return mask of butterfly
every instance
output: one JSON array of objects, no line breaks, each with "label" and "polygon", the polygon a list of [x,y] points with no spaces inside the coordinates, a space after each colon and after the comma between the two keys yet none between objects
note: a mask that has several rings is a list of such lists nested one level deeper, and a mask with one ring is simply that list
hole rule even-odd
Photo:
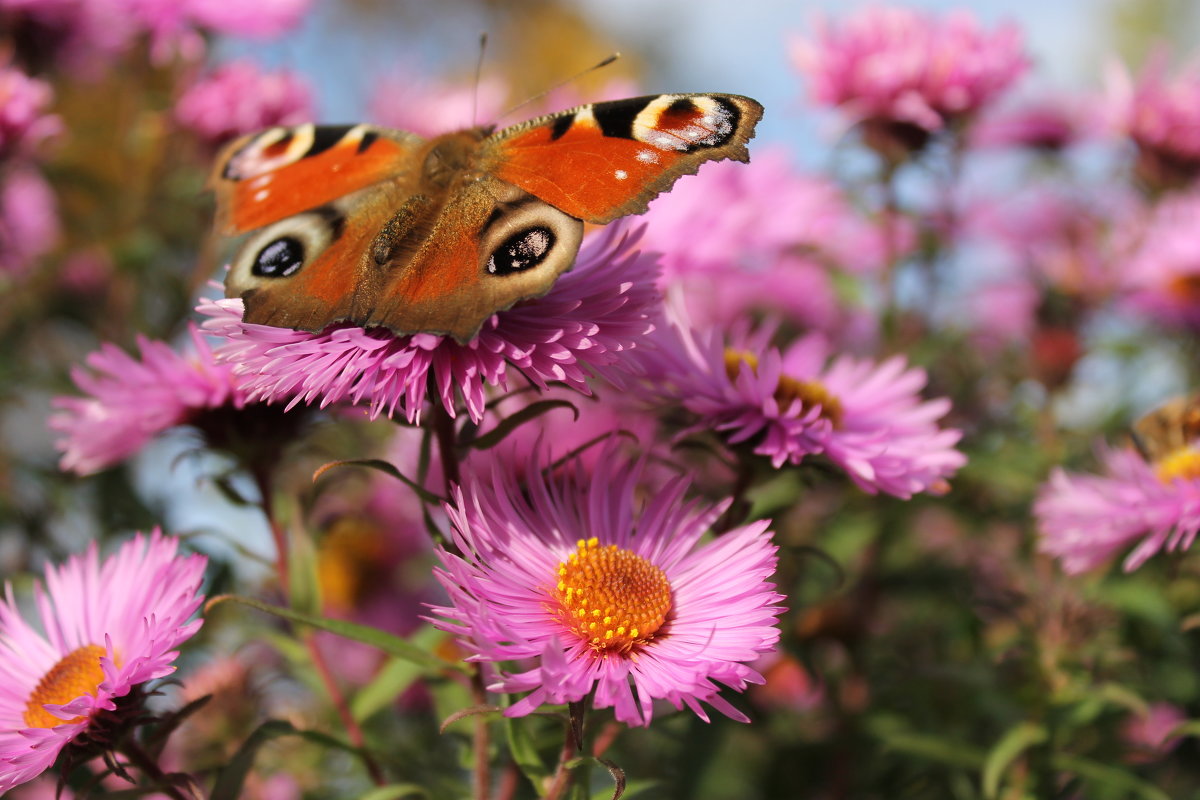
[{"label": "butterfly", "polygon": [[764,109],[751,98],[726,94],[665,94],[584,105],[505,128],[477,127],[426,139],[410,133],[368,125],[276,127],[232,141],[219,155],[209,182],[217,197],[216,231],[246,237],[230,263],[225,294],[243,299],[245,322],[317,332],[335,323],[384,327],[397,334],[438,333],[467,343],[492,314],[548,292],[557,277],[572,266],[582,240],[584,223],[601,224],[646,210],[649,201],[710,159],[750,160],[746,146]]},{"label": "butterfly", "polygon": [[1189,397],[1174,397],[1133,423],[1131,437],[1136,448],[1151,462],[1156,463],[1176,452],[1187,447],[1200,437],[1200,394]]}]

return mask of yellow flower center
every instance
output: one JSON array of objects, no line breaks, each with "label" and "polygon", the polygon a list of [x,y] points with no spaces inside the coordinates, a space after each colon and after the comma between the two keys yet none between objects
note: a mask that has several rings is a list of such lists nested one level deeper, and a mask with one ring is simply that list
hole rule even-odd
[{"label": "yellow flower center", "polygon": [[[799,400],[801,405],[799,414],[803,415],[815,408],[819,408],[819,415],[831,422],[834,428],[839,428],[842,422],[843,410],[840,400],[828,391],[824,385],[816,381],[803,381],[782,374],[773,394],[781,409],[789,409],[794,401]],[[743,363],[757,374],[758,360],[754,354],[744,351],[726,349],[724,356],[726,372],[730,380],[736,380]]]},{"label": "yellow flower center", "polygon": [[1163,483],[1169,483],[1177,479],[1189,480],[1200,479],[1200,451],[1190,446],[1185,446],[1169,452],[1156,462],[1156,475]]},{"label": "yellow flower center", "polygon": [[664,572],[645,558],[615,545],[601,546],[598,539],[578,540],[577,550],[557,567],[558,580],[555,595],[561,606],[563,622],[598,652],[628,653],[635,646],[647,643],[662,626],[672,607],[670,584]]},{"label": "yellow flower center", "polygon": [[76,717],[70,720],[63,720],[43,708],[44,704],[66,704],[86,694],[95,695],[104,675],[100,660],[106,653],[105,648],[98,645],[86,645],[75,650],[63,657],[44,675],[30,697],[24,715],[24,721],[29,727],[48,728],[81,721],[83,717]]}]

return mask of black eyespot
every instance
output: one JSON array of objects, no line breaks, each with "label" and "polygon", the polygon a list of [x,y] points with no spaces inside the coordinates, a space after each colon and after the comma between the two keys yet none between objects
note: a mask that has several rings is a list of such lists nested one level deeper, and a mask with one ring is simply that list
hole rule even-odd
[{"label": "black eyespot", "polygon": [[521,231],[509,237],[494,251],[486,266],[488,273],[495,275],[507,275],[526,270],[542,262],[555,244],[555,237],[550,228],[539,226]]},{"label": "black eyespot", "polygon": [[264,277],[287,277],[298,271],[303,264],[304,256],[304,246],[298,239],[291,237],[283,237],[270,242],[258,253],[251,271],[253,275]]}]

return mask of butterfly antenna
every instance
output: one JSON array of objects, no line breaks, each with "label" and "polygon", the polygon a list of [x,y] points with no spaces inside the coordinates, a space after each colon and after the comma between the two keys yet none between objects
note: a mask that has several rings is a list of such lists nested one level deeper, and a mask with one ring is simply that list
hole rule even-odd
[{"label": "butterfly antenna", "polygon": [[479,45],[479,51],[474,80],[474,87],[472,99],[472,113],[471,124],[473,127],[478,125],[478,103],[482,72],[488,38],[486,30],[480,34]]},{"label": "butterfly antenna", "polygon": [[524,100],[501,114],[498,119],[502,119],[512,114],[516,111],[543,98],[564,86],[578,80],[588,74],[603,68],[613,63],[619,59],[621,54],[618,52],[614,52],[599,62],[571,76]]}]

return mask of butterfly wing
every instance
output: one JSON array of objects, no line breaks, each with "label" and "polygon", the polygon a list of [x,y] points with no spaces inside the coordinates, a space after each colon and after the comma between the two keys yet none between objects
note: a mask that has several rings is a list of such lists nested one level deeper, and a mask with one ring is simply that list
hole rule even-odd
[{"label": "butterfly wing", "polygon": [[590,223],[606,223],[623,215],[643,213],[651,199],[670,188],[678,176],[695,173],[704,161],[726,159],[749,161],[747,145],[762,114],[762,105],[747,97],[721,94],[667,94],[585,105],[497,132],[484,142],[480,169],[541,199],[572,216]]},{"label": "butterfly wing", "polygon": [[241,138],[227,145],[219,155],[208,183],[217,196],[216,229],[227,236],[256,230],[289,217],[316,208],[384,180],[400,178],[413,167],[413,154],[424,144],[422,138],[413,134],[366,125],[344,126],[319,126],[308,124],[292,127],[278,127]]}]

